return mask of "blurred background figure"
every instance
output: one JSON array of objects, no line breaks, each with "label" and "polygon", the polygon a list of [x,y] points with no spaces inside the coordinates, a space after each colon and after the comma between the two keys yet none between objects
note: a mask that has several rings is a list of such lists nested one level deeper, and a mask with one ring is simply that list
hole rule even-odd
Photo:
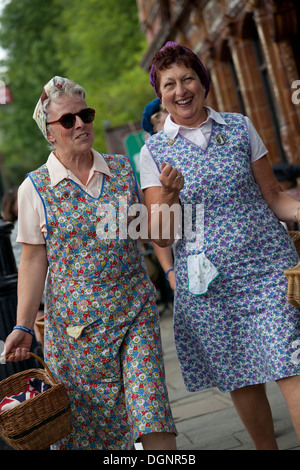
[{"label": "blurred background figure", "polygon": [[[285,163],[281,163],[273,166],[273,172],[276,178],[280,183],[282,187],[283,191],[284,191],[291,196],[300,201],[300,188],[299,184],[300,172],[300,165],[294,164]],[[286,223],[287,229],[291,231],[300,229],[299,228],[297,223],[289,222],[291,223]]]},{"label": "blurred background figure", "polygon": [[160,98],[156,98],[148,103],[145,107],[143,114],[142,126],[145,131],[152,135],[158,132],[163,129],[164,124],[165,120],[169,113],[168,112],[159,99]]},{"label": "blurred background figure", "polygon": [[20,256],[21,256],[22,246],[16,242],[17,237],[18,223],[18,199],[17,201],[18,190],[15,186],[4,193],[2,200],[2,215],[3,219],[12,223],[13,227],[11,234],[11,242],[14,256],[17,267],[19,266]]}]

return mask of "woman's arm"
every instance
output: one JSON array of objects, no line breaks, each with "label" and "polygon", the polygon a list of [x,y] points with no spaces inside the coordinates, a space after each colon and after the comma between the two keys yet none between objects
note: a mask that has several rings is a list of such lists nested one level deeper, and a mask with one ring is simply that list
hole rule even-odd
[{"label": "woman's arm", "polygon": [[284,222],[294,222],[297,220],[300,224],[300,202],[283,192],[281,187],[274,175],[267,156],[265,156],[252,163],[252,170],[255,181],[258,185],[267,204],[277,217],[280,220]]},{"label": "woman's arm", "polygon": [[159,246],[163,247],[168,246],[173,244],[178,228],[178,222],[180,222],[180,213],[181,211],[179,197],[180,192],[184,185],[184,179],[180,172],[169,164],[162,164],[160,177],[161,187],[157,186],[149,187],[144,190],[145,202],[148,213],[148,227],[150,239]]},{"label": "woman's arm", "polygon": [[160,247],[154,243],[153,244],[153,248],[159,262],[161,266],[165,273],[165,275],[168,271],[168,275],[167,278],[169,282],[170,286],[172,290],[175,290],[175,277],[173,267],[174,269],[174,263],[173,259],[172,248],[168,246],[169,247]]},{"label": "woman's arm", "polygon": [[[37,245],[23,244],[18,274],[18,295],[17,318],[17,325],[23,326],[32,330],[39,307],[43,292],[48,266],[46,247],[45,245]],[[32,336],[28,333],[21,330],[15,330],[6,338],[4,354],[15,353],[7,360],[19,361],[29,358],[28,352],[31,346]]]}]

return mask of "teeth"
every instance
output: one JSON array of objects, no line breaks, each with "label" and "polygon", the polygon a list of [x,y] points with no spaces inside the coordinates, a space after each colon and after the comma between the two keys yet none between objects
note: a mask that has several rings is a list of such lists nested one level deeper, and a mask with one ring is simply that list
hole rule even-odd
[{"label": "teeth", "polygon": [[78,139],[80,139],[84,138],[88,136],[88,134],[83,134],[79,136],[78,135]]},{"label": "teeth", "polygon": [[183,105],[189,103],[190,102],[192,98],[189,98],[187,99],[176,102],[180,105]]}]

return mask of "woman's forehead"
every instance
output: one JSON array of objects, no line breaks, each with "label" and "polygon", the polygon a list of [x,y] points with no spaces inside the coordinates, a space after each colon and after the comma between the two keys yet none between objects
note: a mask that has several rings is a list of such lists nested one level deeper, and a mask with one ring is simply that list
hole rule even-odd
[{"label": "woman's forehead", "polygon": [[192,74],[197,75],[197,74],[193,68],[189,67],[182,63],[172,63],[168,68],[158,71],[158,75],[160,76],[160,79],[167,79],[172,77],[176,75],[185,75]]},{"label": "woman's forehead", "polygon": [[60,113],[63,111],[64,113],[71,112],[75,112],[79,111],[84,108],[87,107],[85,100],[81,97],[77,95],[70,96],[68,95],[62,95],[56,99],[51,101],[49,104],[49,108],[48,108],[51,113],[54,112]]}]

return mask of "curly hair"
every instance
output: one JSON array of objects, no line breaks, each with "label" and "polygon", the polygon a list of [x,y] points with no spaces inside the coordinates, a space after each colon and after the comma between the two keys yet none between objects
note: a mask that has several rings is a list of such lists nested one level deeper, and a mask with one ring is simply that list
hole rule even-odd
[{"label": "curly hair", "polygon": [[206,69],[196,54],[186,47],[176,43],[167,43],[165,46],[154,54],[151,65],[150,82],[154,88],[159,98],[161,99],[161,94],[159,90],[160,86],[160,77],[158,72],[170,68],[174,63],[179,64],[183,64],[187,67],[192,68],[198,75],[202,84],[206,91],[205,97],[208,94],[210,83]]}]

